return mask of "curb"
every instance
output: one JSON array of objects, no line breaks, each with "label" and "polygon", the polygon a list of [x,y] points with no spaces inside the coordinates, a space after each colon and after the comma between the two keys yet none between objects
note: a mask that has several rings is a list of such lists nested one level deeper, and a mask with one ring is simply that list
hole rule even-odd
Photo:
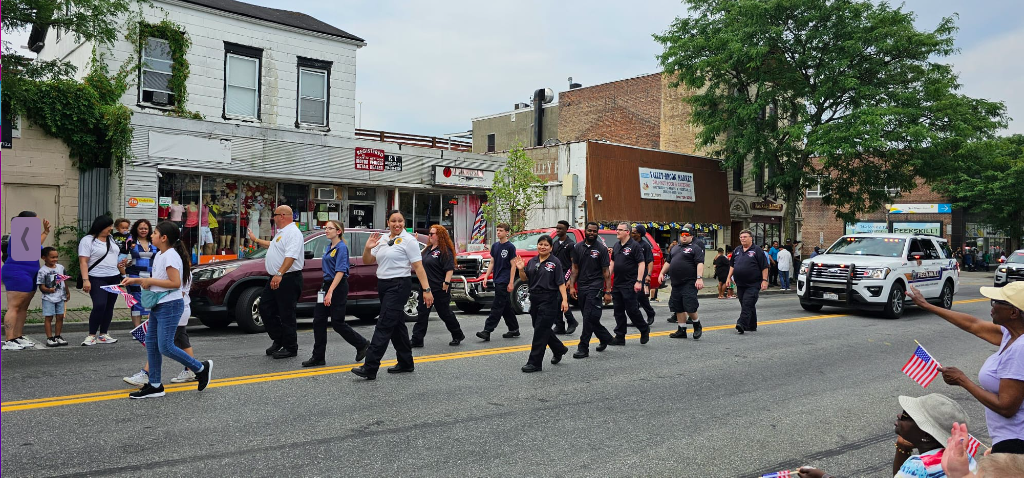
[{"label": "curb", "polygon": [[[62,328],[62,333],[88,333],[89,326],[88,321],[80,322],[69,322],[65,321]],[[109,330],[114,331],[131,331],[134,327],[130,319],[114,319],[110,325]],[[25,324],[24,329],[25,335],[44,335],[44,324]],[[202,326],[203,324],[195,317],[189,319],[188,327]]]}]

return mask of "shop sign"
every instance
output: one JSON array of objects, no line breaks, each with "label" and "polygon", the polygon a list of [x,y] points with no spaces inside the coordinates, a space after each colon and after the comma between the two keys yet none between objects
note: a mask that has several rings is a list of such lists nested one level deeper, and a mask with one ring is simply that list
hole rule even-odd
[{"label": "shop sign", "polygon": [[908,214],[923,213],[944,214],[948,214],[952,212],[952,204],[890,204],[888,213],[893,214]]},{"label": "shop sign", "polygon": [[966,226],[965,236],[976,238],[1001,238],[1005,236],[999,231],[991,226],[973,223],[967,223]]},{"label": "shop sign", "polygon": [[376,189],[372,188],[348,188],[348,199],[355,201],[375,201]]},{"label": "shop sign", "polygon": [[402,171],[403,161],[402,156],[386,154],[384,150],[380,149],[364,148],[355,148],[355,170],[378,171]]},{"label": "shop sign", "polygon": [[384,167],[386,171],[403,171],[403,157],[396,155],[385,155],[385,163]]},{"label": "shop sign", "polygon": [[695,202],[694,183],[692,173],[644,168],[638,168],[640,185],[641,198],[646,199]]},{"label": "shop sign", "polygon": [[755,210],[778,211],[783,211],[783,204],[777,203],[770,201],[762,201],[760,202],[755,202],[751,203],[751,209]]},{"label": "shop sign", "polygon": [[845,234],[849,235],[852,234],[876,234],[889,232],[888,225],[886,222],[860,222],[856,223],[846,223],[846,230]]},{"label": "shop sign", "polygon": [[446,166],[434,165],[434,185],[441,185],[489,189],[492,187],[494,178],[494,171]]},{"label": "shop sign", "polygon": [[942,235],[942,222],[893,222],[892,227],[892,232],[902,234],[920,234],[938,236]]},{"label": "shop sign", "polygon": [[129,197],[127,203],[128,207],[133,208],[141,206],[156,206],[156,199],[149,197]]},{"label": "shop sign", "polygon": [[172,202],[172,198],[170,197],[160,197],[159,200],[159,206],[169,206]]}]

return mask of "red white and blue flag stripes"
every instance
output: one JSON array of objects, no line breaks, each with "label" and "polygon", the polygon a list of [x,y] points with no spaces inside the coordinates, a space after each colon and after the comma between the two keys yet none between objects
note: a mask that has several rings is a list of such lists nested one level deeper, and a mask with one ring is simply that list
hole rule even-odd
[{"label": "red white and blue flag stripes", "polygon": [[67,275],[60,274],[56,274],[55,279],[56,282],[62,282],[72,278],[71,277]]},{"label": "red white and blue flag stripes", "polygon": [[139,341],[144,347],[146,345],[145,340],[148,330],[148,319],[140,325],[131,331],[132,337]]},{"label": "red white and blue flag stripes", "polygon": [[902,369],[901,371],[917,383],[926,388],[934,379],[939,373],[938,368],[942,366],[919,344],[914,353]]},{"label": "red white and blue flag stripes", "polygon": [[129,292],[119,285],[108,285],[106,286],[101,286],[101,290],[102,289],[111,293],[116,294],[120,294],[124,299],[128,308],[132,307],[138,303],[138,300]]},{"label": "red white and blue flag stripes", "polygon": [[483,207],[480,207],[476,216],[474,223],[470,241],[471,244],[486,244],[486,220],[484,217]]},{"label": "red white and blue flag stripes", "polygon": [[798,478],[799,474],[797,471],[786,470],[780,471],[772,473],[761,475],[761,478]]}]

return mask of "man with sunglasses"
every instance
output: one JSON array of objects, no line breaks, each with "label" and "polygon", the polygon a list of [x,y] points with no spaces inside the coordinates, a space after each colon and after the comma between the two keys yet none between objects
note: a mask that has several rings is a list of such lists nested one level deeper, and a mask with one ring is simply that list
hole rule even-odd
[{"label": "man with sunglasses", "polygon": [[260,296],[259,310],[268,334],[274,343],[265,352],[276,359],[294,357],[298,354],[297,333],[295,310],[302,291],[302,271],[304,264],[304,245],[303,236],[293,221],[293,212],[289,206],[283,205],[274,210],[273,220],[278,232],[270,241],[258,239],[250,229],[248,233],[250,240],[268,249],[265,259],[266,272],[272,276]]},{"label": "man with sunglasses", "polygon": [[632,323],[637,327],[641,334],[640,343],[645,345],[649,340],[650,326],[640,313],[637,294],[642,292],[646,270],[646,262],[640,245],[630,237],[630,223],[622,222],[616,227],[616,236],[618,240],[614,245],[611,263],[611,268],[613,276],[613,289],[614,313],[616,321],[615,336],[610,345],[624,346],[627,323],[627,315]]},{"label": "man with sunglasses", "polygon": [[[671,251],[672,261],[664,266],[661,271],[660,280],[664,281],[667,274],[670,278],[672,286],[669,303],[670,310],[675,316],[679,328],[669,337],[676,338],[687,338],[687,324],[692,324],[694,328],[693,339],[698,341],[702,335],[702,326],[696,313],[699,306],[698,297],[698,291],[704,287],[703,279],[705,254],[703,243],[694,240],[692,229],[685,227],[680,232],[679,244]],[[685,323],[680,321],[686,316]]]}]

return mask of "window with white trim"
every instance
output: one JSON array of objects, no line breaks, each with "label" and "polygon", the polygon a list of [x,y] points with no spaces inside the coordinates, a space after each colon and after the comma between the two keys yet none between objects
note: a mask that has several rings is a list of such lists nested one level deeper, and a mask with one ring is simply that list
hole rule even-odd
[{"label": "window with white trim", "polygon": [[258,118],[259,88],[259,59],[228,53],[226,63],[226,75],[225,115],[229,116],[249,118]]},{"label": "window with white trim", "polygon": [[141,63],[140,102],[160,107],[167,107],[174,106],[176,99],[174,94],[170,91],[169,86],[173,64],[169,42],[164,39],[146,38],[142,53]]},{"label": "window with white trim", "polygon": [[322,126],[327,126],[328,90],[328,71],[306,68],[299,68],[299,94],[298,115],[299,123],[307,125]]},{"label": "window with white trim", "polygon": [[822,194],[820,182],[815,184],[814,189],[807,189],[805,192],[805,198],[819,198],[825,196]]}]

